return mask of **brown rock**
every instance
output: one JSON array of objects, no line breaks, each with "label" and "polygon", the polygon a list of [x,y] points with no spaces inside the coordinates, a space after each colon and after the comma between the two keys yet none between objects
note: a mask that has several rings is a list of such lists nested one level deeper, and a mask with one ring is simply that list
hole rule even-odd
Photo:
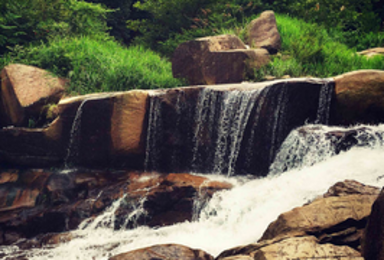
[{"label": "brown rock", "polygon": [[349,125],[361,123],[366,123],[368,124],[384,122],[384,71],[378,70],[361,70],[348,73],[335,77],[335,90],[336,96],[334,100],[334,106],[331,113],[332,123],[337,124]]},{"label": "brown rock", "polygon": [[49,104],[54,104],[58,102],[64,93],[64,89],[65,81],[61,79],[52,76],[49,72],[35,67],[18,64],[14,64],[4,67],[1,73],[1,101],[3,109],[3,114],[1,120],[1,125],[28,126],[28,118],[34,118],[39,117],[43,110],[43,107]]},{"label": "brown rock", "polygon": [[338,182],[328,189],[328,191],[322,196],[324,197],[339,196],[344,196],[353,194],[370,195],[378,195],[380,192],[380,188],[368,185],[365,185],[359,182],[352,180],[346,180],[342,182]]},{"label": "brown rock", "polygon": [[336,260],[344,259],[342,260],[356,259],[363,260],[359,252],[347,246],[337,246],[330,244],[319,244],[317,239],[312,236],[306,236],[302,237],[295,237],[280,239],[266,240],[256,244],[252,244],[227,250],[220,254],[216,259],[219,260],[227,260],[232,259],[230,256],[234,257],[238,255],[242,256],[247,255],[256,260],[282,259],[286,260],[295,259],[309,260],[310,259],[332,259]]},{"label": "brown rock", "polygon": [[374,203],[372,207],[372,212],[368,219],[368,223],[365,230],[365,233],[362,240],[362,254],[365,260],[380,260],[384,259],[384,217],[383,219],[384,211],[384,191],[382,190],[376,201]]},{"label": "brown rock", "polygon": [[311,204],[296,208],[280,215],[277,220],[271,223],[260,240],[266,240],[280,237],[295,236],[310,234],[319,234],[323,230],[327,230],[340,224],[340,229],[345,229],[343,223],[350,222],[358,222],[369,216],[372,205],[377,196],[375,195],[347,195],[340,197],[330,197],[316,200]]},{"label": "brown rock", "polygon": [[188,260],[213,260],[214,258],[210,255],[202,250],[194,249],[181,245],[173,244],[168,244],[164,245],[157,245],[150,247],[140,249],[117,255],[108,259],[111,260],[155,260],[153,259],[160,260],[181,260],[179,259]]},{"label": "brown rock", "polygon": [[202,65],[202,71],[205,83],[209,85],[228,83],[238,83],[243,81],[247,73],[252,73],[254,69],[258,69],[269,63],[270,59],[269,53],[264,49],[243,50],[238,50],[220,51],[214,52],[209,52],[204,59]]},{"label": "brown rock", "polygon": [[384,55],[384,48],[382,47],[376,47],[378,48],[374,48],[368,49],[357,53],[360,55],[362,55],[368,58],[369,58],[379,55]]},{"label": "brown rock", "polygon": [[210,52],[214,52],[226,50],[241,49],[246,49],[244,44],[237,36],[231,35],[221,35],[217,36],[201,38],[191,41],[185,42],[179,45],[175,51],[172,58],[172,66],[173,76],[176,78],[186,78],[191,85],[200,85],[205,84],[204,78],[202,72],[201,67],[206,56]]},{"label": "brown rock", "polygon": [[273,11],[264,11],[260,16],[260,17],[254,20],[249,24],[247,28],[246,43],[254,48],[264,48],[268,50],[270,54],[274,54],[278,52],[281,46],[281,42],[280,35],[277,28],[276,19]]}]

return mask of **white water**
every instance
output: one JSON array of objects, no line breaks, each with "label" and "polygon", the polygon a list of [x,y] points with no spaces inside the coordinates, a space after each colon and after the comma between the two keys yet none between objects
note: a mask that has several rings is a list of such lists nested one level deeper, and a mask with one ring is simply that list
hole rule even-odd
[{"label": "white water", "polygon": [[[255,242],[259,239],[269,224],[281,213],[303,204],[326,192],[329,187],[338,181],[353,179],[368,185],[383,186],[384,148],[380,145],[374,145],[369,147],[357,147],[319,162],[312,166],[304,166],[300,169],[294,169],[282,174],[277,174],[260,179],[254,179],[227,177],[212,175],[208,177],[215,180],[224,180],[232,183],[235,187],[231,190],[217,193],[201,213],[197,221],[184,223],[156,229],[141,227],[131,230],[112,231],[113,229],[95,225],[89,225],[85,229],[75,231],[79,237],[67,243],[62,244],[55,248],[35,249],[28,252],[29,259],[59,259],[106,259],[113,255],[131,250],[156,244],[171,243],[183,244],[190,247],[202,249],[216,256],[221,252],[232,247]],[[13,247],[0,248],[0,251],[8,250],[11,254]],[[380,131],[383,126],[369,128]],[[115,205],[106,214],[112,215]],[[105,221],[103,216],[98,219]]]}]

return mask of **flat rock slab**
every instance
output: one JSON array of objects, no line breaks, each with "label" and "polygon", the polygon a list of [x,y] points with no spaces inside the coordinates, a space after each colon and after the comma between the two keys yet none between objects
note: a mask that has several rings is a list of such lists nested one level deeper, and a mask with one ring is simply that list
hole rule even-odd
[{"label": "flat rock slab", "polygon": [[19,64],[12,64],[3,68],[1,72],[1,100],[3,111],[1,121],[1,125],[5,125],[26,126],[28,122],[28,117],[38,117],[42,111],[44,106],[57,103],[64,93],[65,80],[52,76],[49,72],[35,67]]}]

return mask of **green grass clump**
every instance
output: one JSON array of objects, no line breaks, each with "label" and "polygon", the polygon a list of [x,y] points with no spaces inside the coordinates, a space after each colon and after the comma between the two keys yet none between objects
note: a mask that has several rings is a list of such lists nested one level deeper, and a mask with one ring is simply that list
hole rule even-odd
[{"label": "green grass clump", "polygon": [[72,38],[56,39],[40,45],[28,47],[17,47],[10,53],[4,57],[2,61],[3,65],[10,63],[21,63],[36,66],[50,71],[59,76],[70,79],[69,91],[73,94],[84,94],[96,92],[123,91],[133,89],[145,89],[168,88],[183,85],[182,81],[173,78],[171,67],[171,63],[161,58],[158,54],[139,46],[135,46],[127,48],[122,46],[113,40],[108,40],[102,41],[87,37],[76,37]]},{"label": "green grass clump", "polygon": [[301,20],[284,15],[276,15],[277,22],[282,41],[281,51],[282,55],[274,57],[271,63],[260,70],[255,72],[255,79],[260,80],[266,75],[270,75],[280,77],[287,74],[294,77],[310,76],[319,77],[331,77],[351,71],[363,69],[384,69],[384,58],[379,56],[378,57],[368,58],[356,54],[356,48],[348,48],[346,44],[341,43],[344,36],[342,32],[335,29],[330,33],[322,27],[316,24],[307,23]]}]

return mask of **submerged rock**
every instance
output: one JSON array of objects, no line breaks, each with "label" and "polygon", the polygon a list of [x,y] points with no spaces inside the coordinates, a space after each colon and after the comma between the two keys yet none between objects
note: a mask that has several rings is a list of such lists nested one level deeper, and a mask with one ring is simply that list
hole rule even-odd
[{"label": "submerged rock", "polygon": [[194,249],[182,245],[172,244],[167,244],[163,245],[157,245],[150,247],[139,249],[125,253],[120,254],[109,258],[109,260],[155,260],[153,259],[160,260],[181,260],[179,259],[188,260],[215,260],[212,256],[202,250]]}]

